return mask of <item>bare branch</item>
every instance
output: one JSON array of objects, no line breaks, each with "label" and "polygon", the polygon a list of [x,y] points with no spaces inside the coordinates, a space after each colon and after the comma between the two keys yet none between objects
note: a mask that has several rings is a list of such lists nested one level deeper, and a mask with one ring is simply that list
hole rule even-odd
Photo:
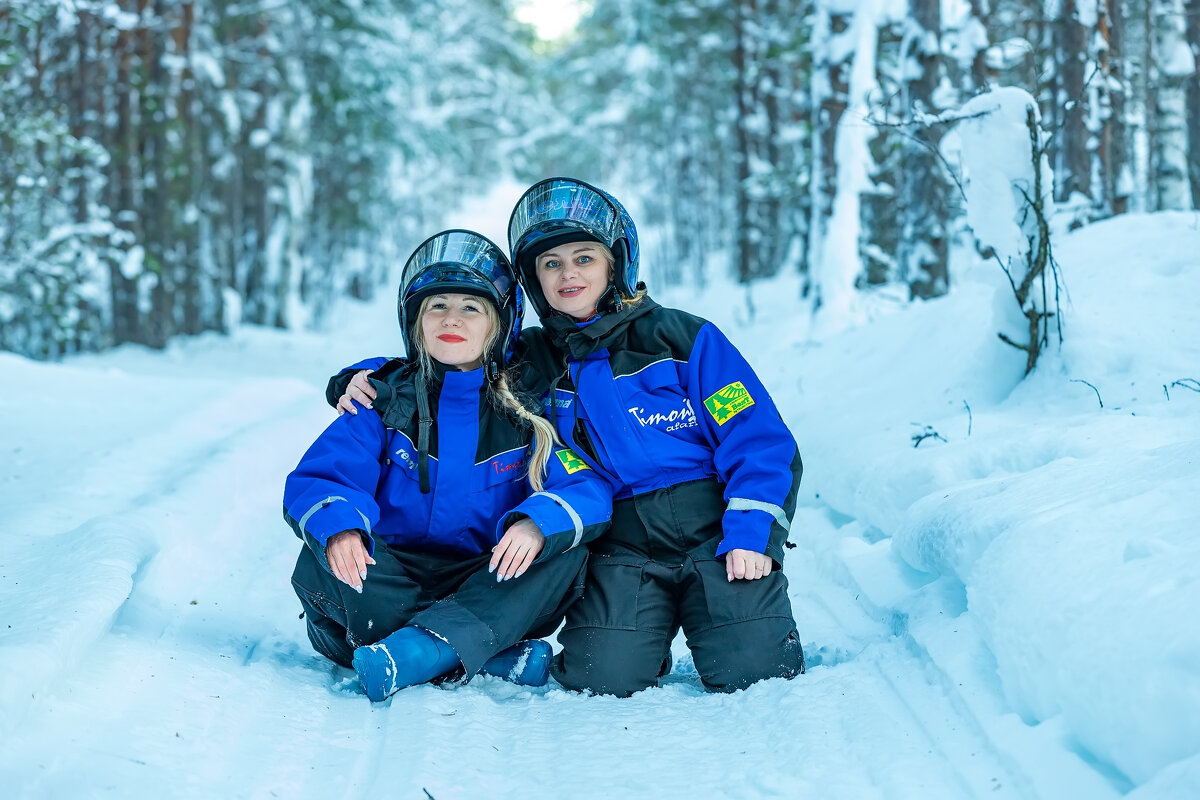
[{"label": "bare branch", "polygon": [[[922,431],[913,434],[911,438],[915,450],[925,439],[934,439],[944,442],[948,441],[943,437],[931,426],[925,425]],[[920,423],[911,423],[915,425]]]},{"label": "bare branch", "polygon": [[1104,408],[1100,393],[1096,387],[1088,381],[1080,379],[1071,379],[1071,382],[1077,382],[1082,383],[1092,388],[1096,395],[1100,408]]}]

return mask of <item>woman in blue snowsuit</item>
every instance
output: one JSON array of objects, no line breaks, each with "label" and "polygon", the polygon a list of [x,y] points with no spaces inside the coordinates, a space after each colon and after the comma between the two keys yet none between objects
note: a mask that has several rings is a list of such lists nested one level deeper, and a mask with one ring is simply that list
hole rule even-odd
[{"label": "woman in blue snowsuit", "polygon": [[546,681],[550,649],[546,641],[524,639],[552,634],[583,583],[587,543],[605,528],[611,512],[611,486],[554,441],[553,428],[514,396],[504,367],[521,326],[521,295],[510,262],[492,242],[474,232],[453,230],[437,234],[418,247],[405,266],[399,293],[399,319],[409,360],[393,362],[373,374],[374,413],[343,414],[322,433],[287,479],[284,494],[285,518],[304,543],[292,580],[306,613],[309,637],[316,650],[341,665],[354,667],[369,698],[380,701],[399,688],[460,671],[466,681],[480,670],[537,686]]},{"label": "woman in blue snowsuit", "polygon": [[[769,677],[791,677],[804,672],[803,654],[787,593],[787,581],[780,570],[802,470],[797,444],[760,381],[742,355],[713,324],[684,312],[657,305],[638,282],[639,252],[636,230],[624,207],[608,194],[578,180],[557,177],[534,184],[519,200],[509,222],[509,245],[522,282],[544,325],[524,331],[517,352],[524,383],[539,398],[562,439],[583,462],[608,478],[615,492],[611,531],[592,543],[583,598],[569,608],[552,672],[568,688],[625,696],[655,684],[670,665],[670,644],[682,628],[700,678],[710,691],[732,691]],[[372,397],[361,372],[348,381],[345,373],[331,380],[327,397],[343,409]]]},{"label": "woman in blue snowsuit", "polygon": [[542,401],[563,442],[614,485],[612,530],[592,544],[584,595],[568,612],[552,674],[566,687],[624,696],[653,685],[670,664],[670,644],[682,627],[702,683],[712,691],[732,691],[769,677],[790,677],[804,672],[804,662],[781,565],[802,469],[797,444],[759,379],[741,354],[713,324],[681,311],[662,307],[649,298],[638,281],[639,251],[636,229],[622,205],[605,192],[575,179],[553,178],[534,184],[518,201],[509,222],[510,253],[528,297],[540,315],[543,328],[525,331],[520,357],[549,382]]}]

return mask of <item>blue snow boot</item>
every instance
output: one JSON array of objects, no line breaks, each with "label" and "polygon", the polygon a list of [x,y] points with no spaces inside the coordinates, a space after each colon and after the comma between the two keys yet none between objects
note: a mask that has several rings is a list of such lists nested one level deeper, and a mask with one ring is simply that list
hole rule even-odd
[{"label": "blue snow boot", "polygon": [[482,673],[502,678],[519,685],[539,687],[545,685],[548,679],[552,647],[543,640],[534,639],[519,642],[491,657],[481,668]]},{"label": "blue snow boot", "polygon": [[412,685],[426,682],[461,665],[459,659],[453,648],[443,640],[418,627],[404,627],[375,644],[358,647],[353,654],[353,665],[362,687],[371,701],[380,702],[400,689]]}]

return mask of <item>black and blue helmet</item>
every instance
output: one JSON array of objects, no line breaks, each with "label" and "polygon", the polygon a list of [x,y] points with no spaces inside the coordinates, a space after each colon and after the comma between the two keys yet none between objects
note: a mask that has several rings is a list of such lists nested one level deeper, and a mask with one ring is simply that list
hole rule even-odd
[{"label": "black and blue helmet", "polygon": [[552,311],[541,290],[536,271],[536,256],[554,247],[572,241],[597,241],[609,247],[615,257],[613,286],[622,297],[632,297],[638,289],[639,249],[636,229],[626,209],[608,193],[577,179],[558,177],[543,180],[530,187],[519,199],[510,218],[508,231],[509,247],[522,284],[541,317]]},{"label": "black and blue helmet", "polygon": [[512,356],[521,329],[524,307],[523,294],[511,263],[501,248],[483,235],[468,230],[450,229],[433,235],[417,247],[404,266],[398,294],[398,315],[407,355],[412,357],[415,351],[410,341],[422,302],[428,296],[440,293],[455,293],[475,295],[484,298],[497,309],[500,320],[499,335],[491,353],[485,354],[484,361],[489,377],[494,378]]}]

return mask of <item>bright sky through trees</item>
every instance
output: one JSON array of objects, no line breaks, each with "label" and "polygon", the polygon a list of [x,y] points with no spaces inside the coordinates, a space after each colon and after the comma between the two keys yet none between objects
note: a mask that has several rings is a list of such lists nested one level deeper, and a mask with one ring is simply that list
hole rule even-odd
[{"label": "bright sky through trees", "polygon": [[541,39],[548,41],[557,39],[574,29],[587,10],[587,4],[582,0],[517,0],[515,15],[517,19],[533,26]]}]

